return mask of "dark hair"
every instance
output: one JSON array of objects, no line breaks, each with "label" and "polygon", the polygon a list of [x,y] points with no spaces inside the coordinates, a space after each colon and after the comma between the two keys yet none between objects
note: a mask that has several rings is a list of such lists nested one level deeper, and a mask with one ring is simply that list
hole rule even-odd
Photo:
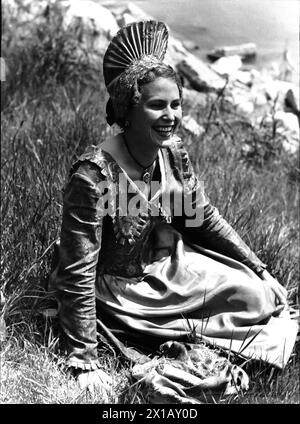
[{"label": "dark hair", "polygon": [[[182,82],[178,74],[171,66],[164,64],[157,65],[141,73],[141,75],[136,75],[133,79],[133,84],[128,87],[124,83],[125,89],[122,86],[122,81],[120,77],[120,84],[117,85],[116,90],[120,92],[115,97],[115,99],[109,99],[106,106],[106,119],[109,125],[113,125],[113,123],[117,123],[123,129],[125,125],[126,118],[131,108],[138,104],[141,96],[141,88],[145,85],[155,80],[160,77],[169,79],[175,82],[179,91],[180,99],[182,99]],[[123,91],[122,95],[119,94]]]}]

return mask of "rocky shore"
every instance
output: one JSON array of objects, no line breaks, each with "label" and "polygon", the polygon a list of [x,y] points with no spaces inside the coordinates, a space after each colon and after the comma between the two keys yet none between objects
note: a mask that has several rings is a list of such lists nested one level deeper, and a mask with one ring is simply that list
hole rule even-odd
[{"label": "rocky shore", "polygon": [[[276,131],[283,136],[283,147],[292,154],[297,154],[299,147],[299,123],[300,119],[299,104],[299,87],[292,82],[294,69],[288,58],[288,52],[284,52],[282,61],[275,69],[259,71],[255,69],[244,68],[240,55],[225,55],[212,63],[203,61],[189,50],[189,43],[179,40],[172,35],[172,28],[170,34],[168,49],[165,61],[177,69],[185,82],[184,95],[185,102],[193,106],[194,112],[206,106],[207,93],[212,97],[221,94],[231,104],[237,113],[255,127],[262,125],[276,127]],[[63,0],[34,1],[22,0],[3,0],[4,11],[15,17],[23,27],[23,39],[29,36],[31,24],[42,24],[53,10],[60,10],[65,28],[77,28],[78,42],[84,45],[94,60],[99,62],[99,58],[103,55],[109,41],[122,26],[136,20],[152,18],[133,3],[119,3],[113,0],[101,1]],[[186,129],[197,135],[201,135],[204,130],[197,122],[197,113],[195,116],[189,115],[184,117],[183,124]]]}]

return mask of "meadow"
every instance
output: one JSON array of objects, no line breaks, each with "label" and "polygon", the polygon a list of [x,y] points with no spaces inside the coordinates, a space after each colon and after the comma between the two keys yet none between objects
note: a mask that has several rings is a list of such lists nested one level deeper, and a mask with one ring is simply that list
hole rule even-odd
[{"label": "meadow", "polygon": [[[112,348],[103,345],[99,349],[99,355],[105,367],[115,380],[117,386],[105,399],[100,391],[92,393],[81,391],[76,382],[64,369],[64,357],[59,350],[57,318],[41,313],[45,309],[55,307],[55,300],[47,293],[47,283],[52,261],[53,245],[59,234],[61,219],[63,190],[71,164],[89,144],[97,144],[108,132],[104,111],[107,100],[103,82],[101,57],[95,62],[85,50],[79,51],[74,33],[62,29],[57,17],[41,29],[38,25],[31,25],[30,35],[24,39],[16,23],[4,21],[2,54],[7,64],[6,81],[1,83],[2,94],[1,109],[2,126],[1,161],[1,288],[6,300],[3,312],[6,323],[6,338],[1,341],[1,386],[0,403],[115,403],[143,403],[143,396],[138,385],[134,385],[129,374],[131,364],[120,358]],[[290,305],[298,305],[297,290],[299,279],[299,165],[298,156],[292,156],[282,149],[282,140],[276,131],[276,125],[255,128],[235,111],[222,95],[214,96],[207,94],[205,104],[194,110],[188,102],[184,102],[184,113],[192,114],[206,130],[201,137],[196,137],[181,129],[181,134],[192,159],[196,171],[205,184],[206,191],[213,203],[263,261],[268,264],[270,272],[288,289]],[[251,385],[249,392],[241,396],[222,399],[221,403],[299,403],[299,342],[287,367],[281,372],[258,364],[248,369]]]}]

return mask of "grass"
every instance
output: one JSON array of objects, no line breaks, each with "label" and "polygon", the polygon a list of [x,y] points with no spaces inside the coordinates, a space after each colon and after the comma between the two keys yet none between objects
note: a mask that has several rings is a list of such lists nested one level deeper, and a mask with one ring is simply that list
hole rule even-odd
[{"label": "grass", "polygon": [[[79,53],[74,33],[63,30],[58,19],[48,19],[47,27],[42,32],[34,24],[26,43],[22,38],[22,30],[4,14],[3,56],[7,62],[9,70],[6,82],[2,83],[1,208],[1,288],[6,298],[4,314],[7,324],[7,339],[2,343],[0,403],[100,403],[104,401],[103,394],[82,392],[74,379],[67,374],[64,368],[64,358],[59,353],[55,318],[51,320],[42,316],[39,311],[53,302],[45,290],[51,265],[52,246],[59,233],[62,207],[62,192],[72,161],[90,144],[94,144],[107,134],[104,109],[106,98],[101,71],[101,58],[94,64],[81,46]],[[282,148],[281,139],[274,129],[263,127],[255,129],[232,109],[223,98],[207,95],[206,107],[192,108],[186,101],[185,112],[193,115],[206,131],[199,139],[181,130],[198,175],[204,180],[206,190],[212,201],[263,261],[267,262],[270,270],[288,290],[290,304],[296,304],[299,278],[299,171],[298,158],[288,155]],[[224,399],[228,403],[299,403],[299,351],[284,370],[273,375],[273,370],[258,364],[248,369],[252,384],[249,392],[242,397]],[[133,385],[128,372],[130,364],[121,360],[111,348],[103,347],[99,354],[102,362],[116,382],[115,388],[106,400],[112,403],[143,403],[144,399],[139,384]]]}]

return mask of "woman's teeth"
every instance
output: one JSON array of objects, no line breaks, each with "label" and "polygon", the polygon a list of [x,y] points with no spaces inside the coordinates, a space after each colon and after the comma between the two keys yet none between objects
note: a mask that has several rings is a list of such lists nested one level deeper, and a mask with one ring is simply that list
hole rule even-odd
[{"label": "woman's teeth", "polygon": [[163,136],[167,136],[171,135],[171,134],[173,130],[173,126],[167,126],[169,127],[164,126],[166,127],[155,127],[155,131],[159,133],[159,134]]}]

